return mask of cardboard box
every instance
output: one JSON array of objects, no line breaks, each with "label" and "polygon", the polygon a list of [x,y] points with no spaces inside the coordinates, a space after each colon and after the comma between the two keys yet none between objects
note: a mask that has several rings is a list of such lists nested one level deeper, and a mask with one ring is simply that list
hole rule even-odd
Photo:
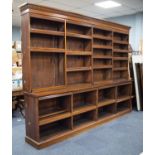
[{"label": "cardboard box", "polygon": [[16,50],[14,49],[12,49],[12,66],[16,66],[18,64],[16,64],[18,60],[18,56]]},{"label": "cardboard box", "polygon": [[16,51],[21,51],[21,41],[15,41],[15,47]]},{"label": "cardboard box", "polygon": [[12,79],[14,80],[18,79],[22,79],[22,67],[12,67]]}]

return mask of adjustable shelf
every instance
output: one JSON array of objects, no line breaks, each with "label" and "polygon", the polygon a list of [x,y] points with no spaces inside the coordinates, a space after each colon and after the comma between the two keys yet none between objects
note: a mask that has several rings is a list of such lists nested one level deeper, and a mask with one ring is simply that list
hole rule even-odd
[{"label": "adjustable shelf", "polygon": [[41,48],[35,47],[37,48],[31,48],[30,51],[33,52],[42,52],[40,53],[45,52],[46,52],[53,53],[51,52],[56,53],[65,53],[65,50],[64,49],[56,48]]},{"label": "adjustable shelf", "polygon": [[112,46],[102,45],[93,45],[93,48],[98,49],[112,49]]},{"label": "adjustable shelf", "polygon": [[31,28],[31,31],[30,29],[31,34],[42,34],[46,35],[59,36],[63,36],[66,34],[63,32],[59,31],[45,30],[40,29],[36,28]]},{"label": "adjustable shelf", "polygon": [[90,36],[79,34],[68,32],[67,31],[67,35],[66,33],[67,37],[72,37],[86,39],[92,39],[92,37]]},{"label": "adjustable shelf", "polygon": [[119,67],[112,69],[115,71],[121,71],[128,70],[128,68],[126,67]]}]

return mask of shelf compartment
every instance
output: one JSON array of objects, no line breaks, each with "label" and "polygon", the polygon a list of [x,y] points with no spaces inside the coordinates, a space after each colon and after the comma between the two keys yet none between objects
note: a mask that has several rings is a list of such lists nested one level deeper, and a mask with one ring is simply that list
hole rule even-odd
[{"label": "shelf compartment", "polygon": [[113,37],[113,38],[115,41],[128,42],[129,38],[129,35],[127,34],[116,32],[114,32]]},{"label": "shelf compartment", "polygon": [[117,103],[117,112],[121,112],[131,108],[131,104],[130,101],[131,103],[130,99],[128,100]]},{"label": "shelf compartment", "polygon": [[93,63],[95,69],[102,68],[112,68],[112,59],[95,59],[94,58]]},{"label": "shelf compartment", "polygon": [[39,131],[40,135],[40,139],[43,140],[49,139],[50,138],[54,138],[54,137],[59,135],[60,136],[61,134],[65,134],[64,133],[69,131],[70,129],[71,131],[71,118],[65,118],[67,119],[63,119],[55,122],[40,126]]},{"label": "shelf compartment", "polygon": [[67,32],[66,36],[68,37],[72,37],[86,39],[92,39],[92,37],[87,35],[78,34],[69,32]]},{"label": "shelf compartment", "polygon": [[124,50],[128,50],[128,45],[120,44],[113,44],[113,47],[114,51],[117,50],[123,51]]},{"label": "shelf compartment", "polygon": [[60,21],[59,19],[59,21],[55,19],[54,18],[52,22],[51,18],[50,20],[46,19],[40,18],[31,17],[30,20],[30,27],[33,29],[48,30],[62,32],[64,32],[64,21]]},{"label": "shelf compartment", "polygon": [[96,104],[96,91],[88,91],[90,92],[85,92],[73,94],[73,111],[80,111],[81,108],[81,110],[84,109],[86,110],[89,109],[89,105],[92,109],[92,107],[94,108]]},{"label": "shelf compartment", "polygon": [[127,97],[130,97],[131,95],[131,85],[129,84],[125,85],[121,85],[117,87],[117,99],[119,100],[123,98],[123,99]]},{"label": "shelf compartment", "polygon": [[93,73],[94,77],[94,81],[95,83],[98,82],[105,82],[111,80],[112,80],[112,69],[98,69],[93,71],[95,72]]},{"label": "shelf compartment", "polygon": [[110,116],[114,114],[115,114],[116,108],[115,104],[111,104],[109,105],[108,105],[101,107],[98,108],[98,119],[102,119]]},{"label": "shelf compartment", "polygon": [[99,28],[94,28],[93,31],[93,35],[95,35],[99,37],[97,38],[101,37],[102,38],[103,37],[112,38],[112,31],[108,30],[106,30]]},{"label": "shelf compartment", "polygon": [[118,68],[123,67],[128,68],[128,61],[124,60],[126,61],[115,61],[114,59],[113,66],[114,68]]},{"label": "shelf compartment", "polygon": [[64,47],[64,37],[62,36],[54,36],[39,34],[31,34],[31,48],[58,48],[63,49]]},{"label": "shelf compartment", "polygon": [[94,56],[98,57],[111,56],[112,58],[112,49],[93,49],[93,56],[96,57]]},{"label": "shelf compartment", "polygon": [[59,31],[61,32],[57,31],[47,30],[43,30],[35,28],[31,28],[30,32],[32,33],[30,34],[43,34],[47,35],[60,36],[64,36],[65,34],[66,33]]},{"label": "shelf compartment", "polygon": [[68,95],[64,96],[54,97],[42,100],[39,101],[39,117],[41,120],[51,117],[57,116],[61,114],[68,113],[66,112],[71,112],[71,95]]},{"label": "shelf compartment", "polygon": [[129,79],[129,75],[128,70],[124,71],[114,71],[113,74],[113,80],[118,81],[125,81]]},{"label": "shelf compartment", "polygon": [[77,72],[68,72],[67,75],[67,83],[68,85],[81,84],[91,84],[92,80],[91,71],[79,71]]},{"label": "shelf compartment", "polygon": [[90,70],[91,68],[91,57],[89,56],[85,56],[73,55],[75,56],[70,55],[72,56],[67,56],[67,71],[72,71],[73,70],[74,72],[74,69],[78,71],[79,69],[79,71],[82,70]]},{"label": "shelf compartment", "polygon": [[82,36],[83,35],[90,37],[91,37],[91,27],[82,25],[79,25],[75,23],[70,23],[72,22],[68,23],[67,21],[66,28],[67,33],[70,33],[71,35],[71,33],[76,35],[77,33],[77,36],[80,35]]},{"label": "shelf compartment", "polygon": [[73,116],[73,124],[74,128],[82,127],[82,126],[86,125],[95,121],[95,117],[96,111],[94,110],[92,111],[87,112],[77,115]]},{"label": "shelf compartment", "polygon": [[93,40],[93,44],[97,46],[97,45],[100,46],[104,46],[102,45],[107,46],[112,46],[112,41],[110,40],[106,40],[98,39],[94,38]]},{"label": "shelf compartment", "polygon": [[44,53],[31,53],[31,69],[32,83],[32,87],[33,89],[38,88],[42,88],[54,86],[60,86],[65,84],[64,79],[65,79],[64,76],[65,75],[64,70],[64,54],[58,53],[46,53],[42,52]]},{"label": "shelf compartment", "polygon": [[99,89],[98,96],[98,106],[102,106],[111,104],[115,102],[116,96],[115,95],[116,91],[115,87],[110,87],[112,88],[107,88]]},{"label": "shelf compartment", "polygon": [[70,51],[88,51],[86,52],[90,51],[91,53],[91,44],[92,44],[91,40],[84,39],[80,38],[75,38],[67,37],[67,43],[66,41],[67,50]]}]

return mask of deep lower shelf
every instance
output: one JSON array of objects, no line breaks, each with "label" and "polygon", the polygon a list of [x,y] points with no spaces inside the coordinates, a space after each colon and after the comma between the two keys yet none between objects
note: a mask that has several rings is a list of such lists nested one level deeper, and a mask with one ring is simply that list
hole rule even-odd
[{"label": "deep lower shelf", "polygon": [[39,120],[39,124],[40,126],[43,125],[51,123],[59,120],[67,118],[71,116],[71,113],[69,112],[63,112],[65,113],[61,113],[56,115],[52,115],[47,117],[41,118]]},{"label": "deep lower shelf", "polygon": [[117,113],[113,114],[107,114],[106,116],[98,118],[99,119],[95,121],[89,120],[86,119],[84,122],[84,119],[81,123],[79,122],[76,124],[74,124],[74,128],[72,129],[67,129],[62,127],[58,128],[55,129],[53,133],[47,134],[49,133],[46,133],[41,137],[39,142],[32,139],[28,137],[27,136],[25,140],[32,145],[39,149],[46,147],[50,145],[58,142],[75,135],[79,133],[80,132],[87,130],[104,123],[114,119],[123,115],[131,111],[131,109],[127,108],[123,108],[125,109],[119,109],[119,111]]}]

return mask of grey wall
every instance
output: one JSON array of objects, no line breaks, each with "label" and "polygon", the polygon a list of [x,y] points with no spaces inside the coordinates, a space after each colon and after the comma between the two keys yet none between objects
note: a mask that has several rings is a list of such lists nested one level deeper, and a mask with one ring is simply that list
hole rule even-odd
[{"label": "grey wall", "polygon": [[20,41],[21,39],[21,32],[20,27],[12,26],[12,41]]},{"label": "grey wall", "polygon": [[131,27],[130,32],[130,37],[129,41],[133,49],[133,50],[137,51],[139,49],[139,45],[140,41],[143,37],[143,12],[141,12],[131,15],[122,16],[113,18],[110,18],[106,19],[106,20],[118,23],[129,26]]}]

